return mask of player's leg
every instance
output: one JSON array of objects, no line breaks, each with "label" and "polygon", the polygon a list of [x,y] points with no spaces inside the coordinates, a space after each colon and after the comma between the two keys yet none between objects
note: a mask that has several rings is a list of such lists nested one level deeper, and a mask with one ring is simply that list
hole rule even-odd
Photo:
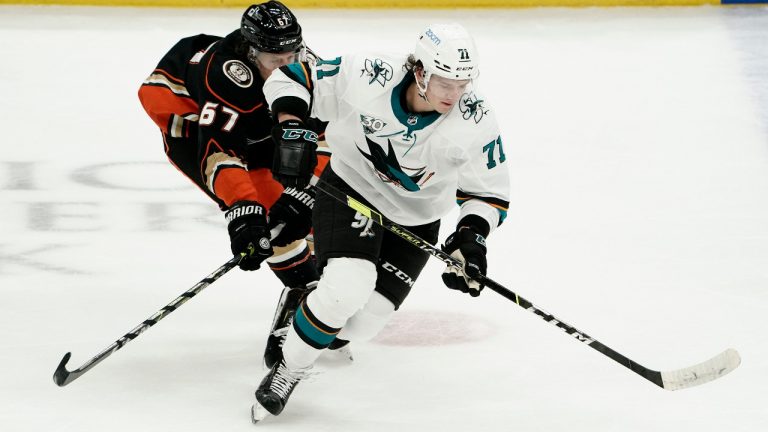
[{"label": "player's leg", "polygon": [[[377,275],[375,264],[383,237],[383,229],[370,223],[353,210],[321,192],[316,199],[314,210],[314,238],[319,267],[323,272],[316,289],[310,292],[306,299],[300,303],[283,345],[283,359],[274,366],[261,383],[256,393],[257,402],[273,414],[280,414],[291,392],[284,391],[280,382],[288,382],[291,391],[299,381],[301,373],[311,367],[322,351],[330,345],[348,318],[365,305],[375,287]],[[330,170],[326,168],[323,179],[352,196],[358,195]]]},{"label": "player's leg", "polygon": [[267,260],[270,268],[281,281],[284,287],[279,298],[265,348],[264,357],[264,363],[267,368],[271,368],[282,356],[282,350],[281,346],[300,301],[315,287],[319,278],[309,246],[306,241],[302,239],[294,242],[284,247],[276,247],[274,255]]},{"label": "player's leg", "polygon": [[[312,254],[312,250],[305,239],[300,239],[286,245],[273,247],[274,254],[266,260],[269,267],[284,287],[278,301],[264,352],[264,363],[270,369],[281,357],[281,344],[294,313],[299,303],[316,284],[319,277]],[[269,208],[278,200],[283,191],[282,185],[273,179],[270,170],[266,168],[256,168],[249,171],[249,176],[258,193],[258,201]]]},{"label": "player's leg", "polygon": [[[338,338],[355,342],[367,341],[376,336],[384,327],[394,312],[401,306],[427,262],[429,255],[392,233],[384,232],[384,238],[377,267],[378,275],[375,291],[364,307],[348,320],[339,334]],[[405,227],[411,232],[433,244],[437,243],[440,221],[428,224],[412,227]]]}]

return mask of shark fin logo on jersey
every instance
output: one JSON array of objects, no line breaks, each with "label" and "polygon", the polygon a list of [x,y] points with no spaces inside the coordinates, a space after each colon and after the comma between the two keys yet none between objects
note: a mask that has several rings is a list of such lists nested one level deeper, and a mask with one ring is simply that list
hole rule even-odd
[{"label": "shark fin logo on jersey", "polygon": [[378,82],[383,88],[387,82],[393,78],[393,69],[391,65],[378,58],[374,60],[368,59],[365,60],[365,67],[361,71],[361,76],[368,75],[368,85]]},{"label": "shark fin logo on jersey", "polygon": [[[360,152],[373,166],[382,179],[396,184],[411,192],[419,191],[421,188],[419,182],[423,179],[426,172],[426,167],[416,168],[412,168],[402,167],[396,156],[390,140],[387,140],[387,149],[386,154],[380,145],[366,137],[369,153],[367,153],[358,147]],[[421,182],[422,185],[435,173],[432,173]],[[415,173],[411,175],[406,174],[405,170]]]},{"label": "shark fin logo on jersey", "polygon": [[369,116],[360,114],[360,117],[362,126],[366,135],[373,134],[378,132],[382,130],[387,124],[387,123],[379,119]]},{"label": "shark fin logo on jersey", "polygon": [[465,120],[474,119],[475,123],[479,123],[487,112],[483,105],[483,100],[478,100],[474,93],[468,93],[463,95],[459,101],[459,108],[462,113]]},{"label": "shark fin logo on jersey", "polygon": [[237,85],[240,87],[245,88],[249,87],[253,82],[253,75],[250,69],[243,62],[236,60],[229,60],[224,63],[223,68],[226,76]]}]

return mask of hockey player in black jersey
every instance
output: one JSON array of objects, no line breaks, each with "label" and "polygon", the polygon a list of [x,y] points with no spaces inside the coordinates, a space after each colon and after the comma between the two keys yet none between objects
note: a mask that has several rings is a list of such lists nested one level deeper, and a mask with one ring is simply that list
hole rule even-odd
[{"label": "hockey player in black jersey", "polygon": [[[267,366],[271,367],[280,357],[279,337],[273,333],[286,325],[307,289],[314,286],[319,277],[305,238],[310,232],[315,191],[310,181],[321,173],[328,160],[328,153],[323,145],[323,125],[318,121],[311,132],[295,139],[294,154],[275,153],[272,135],[273,121],[262,90],[264,82],[275,68],[295,62],[307,60],[308,51],[303,40],[301,27],[293,13],[280,2],[270,1],[248,7],[242,16],[241,27],[224,37],[201,34],[184,38],[174,45],[140,87],[139,98],[145,110],[161,130],[165,151],[170,162],[214,201],[225,213],[233,255],[245,254],[239,265],[242,270],[257,270],[264,260],[285,286],[279,302],[264,357]],[[284,225],[278,236],[270,240],[270,229]],[[299,164],[287,164],[282,158],[299,158]]]}]

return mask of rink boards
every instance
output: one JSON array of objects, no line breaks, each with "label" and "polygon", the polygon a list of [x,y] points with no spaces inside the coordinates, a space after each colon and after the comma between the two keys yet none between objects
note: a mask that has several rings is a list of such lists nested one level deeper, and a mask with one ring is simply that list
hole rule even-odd
[{"label": "rink boards", "polygon": [[[290,7],[305,8],[438,8],[519,8],[542,7],[596,7],[609,6],[678,6],[768,4],[768,0],[288,0],[284,2]],[[0,4],[49,5],[84,5],[109,6],[192,7],[245,7],[259,1],[255,0],[98,0],[0,0]]]}]

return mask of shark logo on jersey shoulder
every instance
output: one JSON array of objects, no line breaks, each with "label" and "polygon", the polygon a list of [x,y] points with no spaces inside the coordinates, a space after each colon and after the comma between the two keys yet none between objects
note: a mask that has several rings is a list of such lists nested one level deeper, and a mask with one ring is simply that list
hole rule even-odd
[{"label": "shark logo on jersey shoulder", "polygon": [[474,93],[466,93],[459,99],[459,108],[462,113],[465,120],[473,119],[477,125],[488,112],[488,110],[483,107],[483,100],[479,100]]},{"label": "shark logo on jersey shoulder", "polygon": [[[393,183],[408,191],[413,192],[419,191],[425,182],[429,180],[434,174],[434,171],[425,176],[427,172],[427,167],[413,168],[403,167],[398,160],[392,145],[391,141],[387,138],[387,151],[385,152],[381,146],[367,137],[366,137],[369,153],[367,153],[358,146],[358,150],[372,165],[382,180]],[[406,170],[413,174],[406,174]]]},{"label": "shark logo on jersey shoulder", "polygon": [[379,58],[373,60],[369,59],[365,59],[365,65],[363,69],[361,69],[361,77],[367,75],[369,85],[375,82],[379,83],[383,87],[385,86],[386,82],[392,80],[393,76],[393,67]]}]

